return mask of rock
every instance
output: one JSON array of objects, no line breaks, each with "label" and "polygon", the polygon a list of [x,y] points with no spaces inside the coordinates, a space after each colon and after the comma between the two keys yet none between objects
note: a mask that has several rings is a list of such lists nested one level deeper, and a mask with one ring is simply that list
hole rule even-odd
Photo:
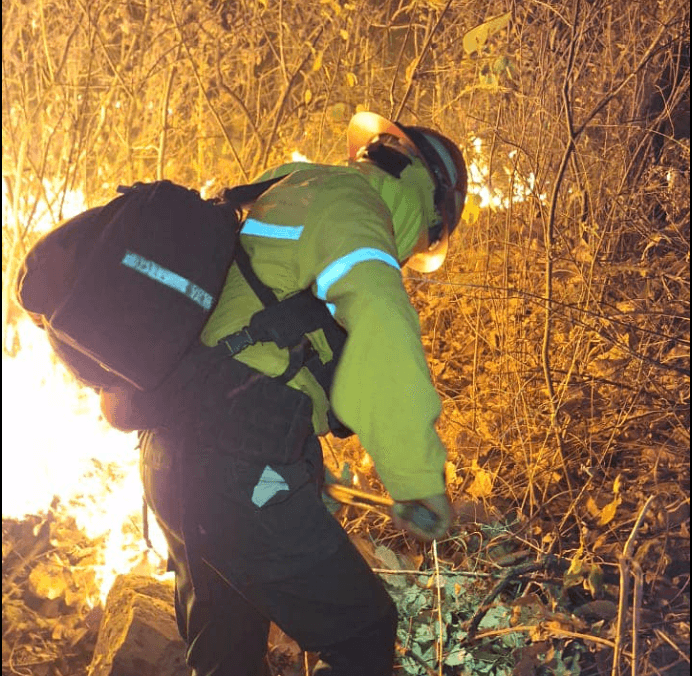
[{"label": "rock", "polygon": [[185,663],[185,645],[179,635],[175,619],[173,583],[161,582],[145,576],[122,575],[117,577],[108,595],[94,653],[88,672],[89,676],[190,676],[190,670]]}]

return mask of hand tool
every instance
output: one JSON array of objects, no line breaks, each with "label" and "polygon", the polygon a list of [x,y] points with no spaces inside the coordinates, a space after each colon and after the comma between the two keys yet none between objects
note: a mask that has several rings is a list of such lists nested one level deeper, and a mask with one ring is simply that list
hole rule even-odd
[{"label": "hand tool", "polygon": [[427,532],[433,531],[439,520],[439,516],[420,503],[412,502],[406,502],[398,503],[390,498],[343,485],[339,483],[325,483],[322,490],[331,497],[341,503],[358,507],[365,508],[384,506],[401,518],[414,524],[419,528]]}]

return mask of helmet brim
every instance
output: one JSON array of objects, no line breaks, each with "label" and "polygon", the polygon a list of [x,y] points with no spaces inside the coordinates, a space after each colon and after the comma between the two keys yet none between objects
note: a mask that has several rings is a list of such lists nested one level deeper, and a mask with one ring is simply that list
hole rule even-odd
[{"label": "helmet brim", "polygon": [[351,119],[348,126],[347,133],[348,153],[349,159],[356,159],[359,151],[369,143],[374,137],[384,134],[388,134],[404,140],[413,149],[415,149],[415,145],[408,135],[398,126],[393,122],[376,113],[367,111],[362,111],[355,114]]},{"label": "helmet brim", "polygon": [[430,273],[439,269],[442,265],[447,257],[449,242],[449,233],[447,227],[444,227],[440,237],[435,243],[423,251],[413,253],[406,262],[406,266],[419,273]]}]

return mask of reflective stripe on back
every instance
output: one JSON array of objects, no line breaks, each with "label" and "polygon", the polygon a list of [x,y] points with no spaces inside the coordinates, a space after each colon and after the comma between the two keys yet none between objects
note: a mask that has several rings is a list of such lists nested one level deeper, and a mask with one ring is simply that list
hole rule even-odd
[{"label": "reflective stripe on back", "polygon": [[318,276],[316,281],[317,289],[316,296],[322,300],[326,300],[329,289],[332,285],[343,277],[356,265],[363,262],[372,261],[378,261],[383,262],[399,270],[400,268],[398,261],[391,255],[381,250],[367,247],[355,250],[343,256],[330,264]]},{"label": "reflective stripe on back", "polygon": [[121,262],[125,266],[188,297],[194,302],[206,310],[210,310],[214,303],[214,298],[203,289],[187,279],[153,261],[131,251],[127,251]]},{"label": "reflective stripe on back", "polygon": [[303,226],[289,226],[268,224],[254,219],[247,219],[241,229],[240,234],[276,239],[280,239],[297,241],[300,237],[303,231]]}]

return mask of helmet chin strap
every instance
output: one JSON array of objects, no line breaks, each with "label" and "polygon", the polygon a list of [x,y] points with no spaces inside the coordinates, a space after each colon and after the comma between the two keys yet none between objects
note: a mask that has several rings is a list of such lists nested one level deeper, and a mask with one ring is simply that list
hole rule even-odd
[{"label": "helmet chin strap", "polygon": [[395,178],[399,179],[404,169],[412,163],[413,157],[403,145],[394,137],[386,134],[375,138],[371,143],[359,150],[356,156],[356,161],[368,161],[373,163],[381,169]]}]

